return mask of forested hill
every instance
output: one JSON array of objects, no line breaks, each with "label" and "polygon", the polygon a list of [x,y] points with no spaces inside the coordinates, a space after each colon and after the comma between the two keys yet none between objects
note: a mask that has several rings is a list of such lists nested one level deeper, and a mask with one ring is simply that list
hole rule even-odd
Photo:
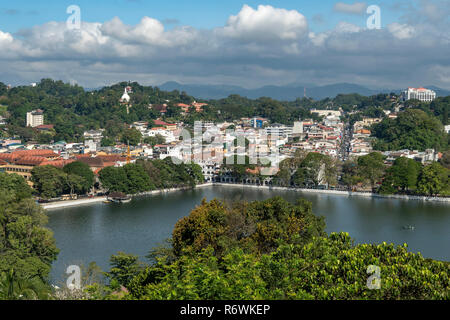
[{"label": "forested hill", "polygon": [[[34,138],[31,128],[25,128],[26,118],[26,113],[39,108],[44,111],[45,124],[54,124],[56,134],[54,141],[62,140],[71,141],[75,140],[81,141],[84,130],[106,128],[111,130],[111,134],[122,129],[125,124],[130,124],[135,121],[150,121],[160,116],[158,112],[149,108],[149,104],[176,103],[193,103],[194,98],[178,92],[165,92],[153,87],[145,87],[135,83],[123,82],[97,91],[87,92],[82,87],[69,85],[62,82],[49,79],[44,79],[34,87],[28,86],[15,87],[9,90],[0,82],[0,103],[3,115],[8,118],[8,135],[16,134],[27,140]],[[131,102],[132,106],[128,115],[125,108],[119,102],[126,86],[132,86]]]},{"label": "forested hill", "polygon": [[[156,108],[149,108],[149,105],[167,104],[167,112],[162,118],[167,121],[182,121],[191,124],[196,120],[230,121],[244,117],[261,116],[278,123],[291,124],[296,120],[316,117],[309,112],[313,108],[325,108],[334,109],[341,108],[345,111],[358,111],[352,119],[364,116],[384,116],[384,110],[394,111],[399,104],[399,98],[395,93],[374,95],[369,97],[356,94],[339,94],[334,99],[327,98],[320,100],[301,98],[291,101],[280,101],[266,97],[251,99],[236,95],[231,95],[227,98],[214,100],[202,100],[179,91],[163,91],[156,87],[144,86],[137,83],[123,82],[97,90],[88,91],[79,86],[67,84],[49,79],[43,79],[35,87],[29,86],[14,87],[8,90],[5,84],[0,82],[0,115],[7,119],[7,125],[2,132],[3,136],[18,136],[26,141],[38,138],[35,130],[25,127],[27,112],[40,108],[44,111],[46,124],[54,124],[53,141],[82,141],[84,130],[105,128],[107,137],[115,139],[123,131],[125,126],[136,121],[151,121],[162,116]],[[415,101],[408,102],[408,107],[421,109],[432,117],[436,117],[444,125],[448,124],[448,113],[450,105],[450,96],[438,98],[429,105]],[[179,103],[190,104],[195,101],[208,103],[200,113],[192,112],[184,116],[176,105]],[[127,115],[126,107],[120,104],[119,100],[126,86],[132,87],[130,111]]]},{"label": "forested hill", "polygon": [[[397,89],[370,89],[360,85],[348,83],[339,83],[320,86],[316,86],[309,84],[294,85],[276,86],[272,85],[253,89],[247,89],[239,86],[221,85],[189,84],[182,84],[172,81],[164,83],[159,88],[169,91],[175,90],[184,91],[195,96],[207,99],[217,99],[224,98],[232,94],[237,94],[254,99],[265,96],[280,100],[294,100],[299,96],[303,97],[306,89],[306,96],[318,100],[327,98],[333,98],[340,94],[349,94],[354,93],[366,96],[375,95],[379,93],[388,93],[393,92],[400,95],[401,90]],[[445,96],[450,95],[450,91],[433,86],[425,86],[435,91],[438,96]]]}]

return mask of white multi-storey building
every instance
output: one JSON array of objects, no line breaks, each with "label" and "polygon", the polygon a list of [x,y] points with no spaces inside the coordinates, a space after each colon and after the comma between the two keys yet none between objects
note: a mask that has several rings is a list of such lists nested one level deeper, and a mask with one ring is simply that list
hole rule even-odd
[{"label": "white multi-storey building", "polygon": [[420,88],[413,88],[409,87],[408,89],[403,92],[403,99],[404,101],[412,99],[416,99],[425,102],[430,102],[436,99],[436,92],[422,87]]},{"label": "white multi-storey building", "polygon": [[92,130],[86,131],[84,132],[84,136],[85,140],[92,140],[95,142],[101,142],[101,141],[103,137],[103,133],[104,129],[99,129],[101,130]]},{"label": "white multi-storey building", "polygon": [[43,111],[39,109],[26,113],[26,126],[32,127],[36,127],[44,124],[44,118]]}]

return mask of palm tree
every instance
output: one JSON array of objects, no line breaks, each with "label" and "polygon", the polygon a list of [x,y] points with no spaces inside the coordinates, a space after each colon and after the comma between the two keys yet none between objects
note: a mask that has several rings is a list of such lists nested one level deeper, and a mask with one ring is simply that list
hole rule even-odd
[{"label": "palm tree", "polygon": [[30,277],[22,278],[18,278],[16,272],[11,268],[9,272],[2,272],[0,275],[0,300],[27,300],[50,299],[50,293],[39,280],[34,279]]}]

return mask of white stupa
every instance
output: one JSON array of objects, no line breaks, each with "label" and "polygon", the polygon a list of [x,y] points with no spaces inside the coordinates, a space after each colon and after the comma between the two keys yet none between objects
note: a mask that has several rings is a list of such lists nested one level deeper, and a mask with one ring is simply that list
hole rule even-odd
[{"label": "white stupa", "polygon": [[125,103],[129,103],[130,101],[130,96],[128,95],[127,88],[124,89],[124,94],[122,96],[120,100],[120,102]]}]

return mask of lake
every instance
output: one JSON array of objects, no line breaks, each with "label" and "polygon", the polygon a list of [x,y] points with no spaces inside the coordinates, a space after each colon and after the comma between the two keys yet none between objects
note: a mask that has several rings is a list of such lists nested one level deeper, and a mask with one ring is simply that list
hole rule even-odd
[{"label": "lake", "polygon": [[[58,259],[53,265],[51,275],[52,282],[58,283],[65,278],[66,267],[73,264],[86,266],[93,260],[105,271],[109,270],[109,259],[111,255],[121,251],[138,255],[144,258],[152,248],[162,243],[169,237],[176,222],[187,214],[205,198],[209,200],[216,198],[231,202],[261,200],[278,195],[293,203],[300,196],[312,202],[314,213],[325,217],[328,232],[348,232],[357,243],[378,243],[385,242],[399,244],[407,243],[410,251],[420,252],[424,257],[450,261],[450,206],[444,203],[380,198],[350,197],[337,195],[304,193],[292,191],[229,187],[225,186],[211,186],[202,188],[135,198],[131,203],[121,205],[100,203],[89,205],[48,211],[49,219],[48,227],[54,231],[57,247],[61,249]],[[404,230],[405,225],[413,225],[415,230]]]}]

